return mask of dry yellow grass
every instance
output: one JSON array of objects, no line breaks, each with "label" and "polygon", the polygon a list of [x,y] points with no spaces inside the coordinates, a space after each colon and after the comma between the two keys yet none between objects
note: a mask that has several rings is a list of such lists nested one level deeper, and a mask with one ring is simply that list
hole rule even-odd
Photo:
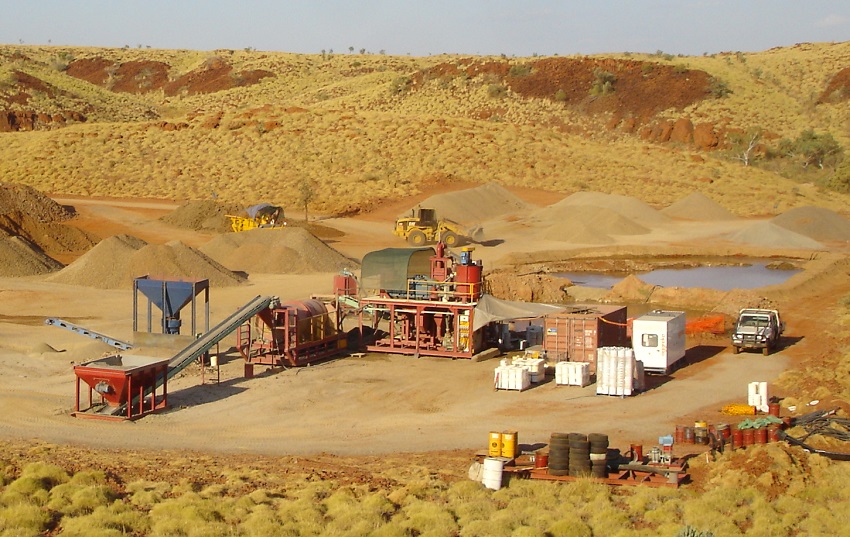
[{"label": "dry yellow grass", "polygon": [[[374,55],[304,55],[250,51],[192,51],[0,46],[0,80],[7,80],[14,69],[24,71],[66,92],[52,100],[43,96],[29,104],[53,113],[84,101],[90,105],[89,122],[48,131],[0,133],[0,181],[21,182],[49,192],[88,195],[151,197],[173,199],[210,199],[274,202],[294,209],[298,182],[308,176],[318,185],[312,210],[327,213],[368,208],[384,201],[417,193],[432,180],[486,182],[566,193],[587,190],[634,195],[660,208],[698,189],[740,215],[770,214],[801,205],[819,205],[842,211],[850,200],[726,158],[720,153],[698,153],[689,147],[641,142],[639,137],[605,129],[608,115],[590,116],[552,100],[523,98],[509,91],[500,97],[491,97],[492,75],[432,78],[415,90],[392,93],[395,82],[441,62],[464,65],[489,59],[436,56],[423,58]],[[850,43],[804,45],[755,53],[676,58],[630,55],[628,59],[687,66],[705,71],[728,84],[733,93],[726,98],[704,100],[682,111],[667,111],[658,118],[690,117],[694,123],[711,122],[723,128],[760,128],[789,139],[810,128],[831,134],[850,147],[847,104],[813,104],[817,96],[850,56]],[[78,59],[98,57],[118,62],[155,61],[169,64],[171,80],[201,68],[214,58],[227,62],[237,71],[266,70],[275,74],[253,85],[204,94],[167,96],[160,90],[137,94],[118,93],[71,77],[50,65],[59,54]],[[181,130],[165,130],[161,122],[189,125]],[[11,90],[0,83],[0,94]]]}]

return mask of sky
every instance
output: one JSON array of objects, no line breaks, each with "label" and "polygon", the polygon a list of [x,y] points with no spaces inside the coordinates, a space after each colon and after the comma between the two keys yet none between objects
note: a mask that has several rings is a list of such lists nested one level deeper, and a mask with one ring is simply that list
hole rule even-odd
[{"label": "sky", "polygon": [[753,52],[804,42],[834,42],[850,40],[850,3],[846,0],[607,0],[354,0],[0,0],[0,43],[9,44],[213,50],[218,49],[248,49],[300,53],[318,53],[324,51],[423,56],[443,53],[516,56],[589,54],[619,52],[638,52],[698,55],[720,52]]}]

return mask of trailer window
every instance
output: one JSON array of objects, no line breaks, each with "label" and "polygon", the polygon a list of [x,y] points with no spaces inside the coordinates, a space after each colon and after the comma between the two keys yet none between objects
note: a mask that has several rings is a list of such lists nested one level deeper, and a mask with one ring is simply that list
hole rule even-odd
[{"label": "trailer window", "polygon": [[642,347],[658,347],[658,334],[642,334]]}]

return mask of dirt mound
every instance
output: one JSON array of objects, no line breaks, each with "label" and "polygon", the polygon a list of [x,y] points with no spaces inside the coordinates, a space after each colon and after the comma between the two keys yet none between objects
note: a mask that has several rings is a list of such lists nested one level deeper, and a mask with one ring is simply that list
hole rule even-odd
[{"label": "dirt mound", "polygon": [[612,244],[615,242],[613,238],[600,230],[592,224],[579,221],[568,224],[557,224],[550,227],[545,230],[542,235],[546,239],[550,240],[567,242],[573,244],[584,244],[599,245]]},{"label": "dirt mound", "polygon": [[40,222],[29,216],[18,211],[13,211],[5,214],[0,214],[0,237],[5,236],[13,237],[18,236],[24,237],[35,244],[50,255],[80,252],[87,250],[97,243],[97,239],[87,232],[71,226],[56,222]]},{"label": "dirt mound", "polygon": [[591,207],[606,209],[635,222],[645,225],[661,225],[669,222],[670,218],[643,202],[633,197],[615,194],[608,194],[596,192],[578,192],[549,207],[565,211],[573,211],[575,206]]},{"label": "dirt mound", "polygon": [[38,222],[62,222],[75,216],[73,210],[59,204],[34,188],[26,185],[5,183],[0,183],[0,214],[5,214],[17,211],[28,216]]},{"label": "dirt mound", "polygon": [[596,238],[598,244],[606,243],[605,235],[631,235],[648,234],[650,230],[629,217],[624,216],[618,211],[601,206],[571,204],[562,202],[538,210],[532,213],[529,219],[547,227],[546,237],[552,240],[562,240],[570,242],[582,242],[578,238]]},{"label": "dirt mound", "polygon": [[727,236],[730,241],[762,247],[792,248],[820,250],[824,249],[824,245],[807,236],[795,232],[776,224],[772,220],[755,223]]},{"label": "dirt mound", "polygon": [[335,272],[340,270],[357,268],[358,263],[345,257],[304,229],[288,227],[284,229],[258,229],[242,232],[219,235],[200,248],[202,252],[231,270],[252,273],[301,274],[319,272]]},{"label": "dirt mound", "polygon": [[850,221],[829,209],[809,206],[791,209],[773,218],[771,222],[776,225],[818,241],[850,241]]},{"label": "dirt mound", "polygon": [[119,235],[105,239],[80,258],[57,273],[47,278],[50,281],[67,284],[108,289],[129,288],[134,278],[147,275],[157,278],[191,280],[207,278],[213,286],[228,286],[237,285],[244,282],[244,278],[231,272],[202,253],[178,241],[174,241],[163,245],[151,245],[140,239],[127,235]]},{"label": "dirt mound", "polygon": [[728,220],[738,218],[718,203],[699,192],[693,192],[693,193],[675,202],[669,206],[661,210],[661,213],[674,218],[703,221]]},{"label": "dirt mound", "polygon": [[608,296],[617,300],[625,300],[633,302],[647,302],[649,298],[657,286],[643,282],[636,275],[631,274],[613,286]]},{"label": "dirt mound", "polygon": [[505,215],[528,210],[529,205],[496,183],[488,183],[479,187],[441,194],[430,197],[418,204],[420,207],[436,209],[438,217],[450,219],[468,226],[473,225]]},{"label": "dirt mound", "polygon": [[36,245],[21,237],[8,237],[0,239],[0,276],[7,277],[29,276],[48,273],[61,269],[62,265],[42,252]]},{"label": "dirt mound", "polygon": [[177,227],[195,230],[208,230],[220,232],[231,231],[230,222],[226,215],[238,215],[243,212],[244,207],[237,203],[225,203],[209,200],[202,201],[191,201],[159,219],[164,222]]}]

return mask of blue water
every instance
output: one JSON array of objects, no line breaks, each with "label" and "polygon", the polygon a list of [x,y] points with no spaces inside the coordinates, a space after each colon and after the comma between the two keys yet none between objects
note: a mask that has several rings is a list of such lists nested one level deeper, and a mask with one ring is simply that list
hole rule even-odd
[{"label": "blue water", "polygon": [[[745,266],[705,266],[681,269],[658,269],[648,272],[634,274],[641,280],[647,283],[664,287],[697,287],[721,290],[742,289],[750,289],[782,283],[801,270],[780,270],[767,268],[766,263],[755,263]],[[621,281],[626,275],[613,275],[606,273],[573,272],[557,274],[571,280],[574,284],[583,286],[609,289]]]}]

